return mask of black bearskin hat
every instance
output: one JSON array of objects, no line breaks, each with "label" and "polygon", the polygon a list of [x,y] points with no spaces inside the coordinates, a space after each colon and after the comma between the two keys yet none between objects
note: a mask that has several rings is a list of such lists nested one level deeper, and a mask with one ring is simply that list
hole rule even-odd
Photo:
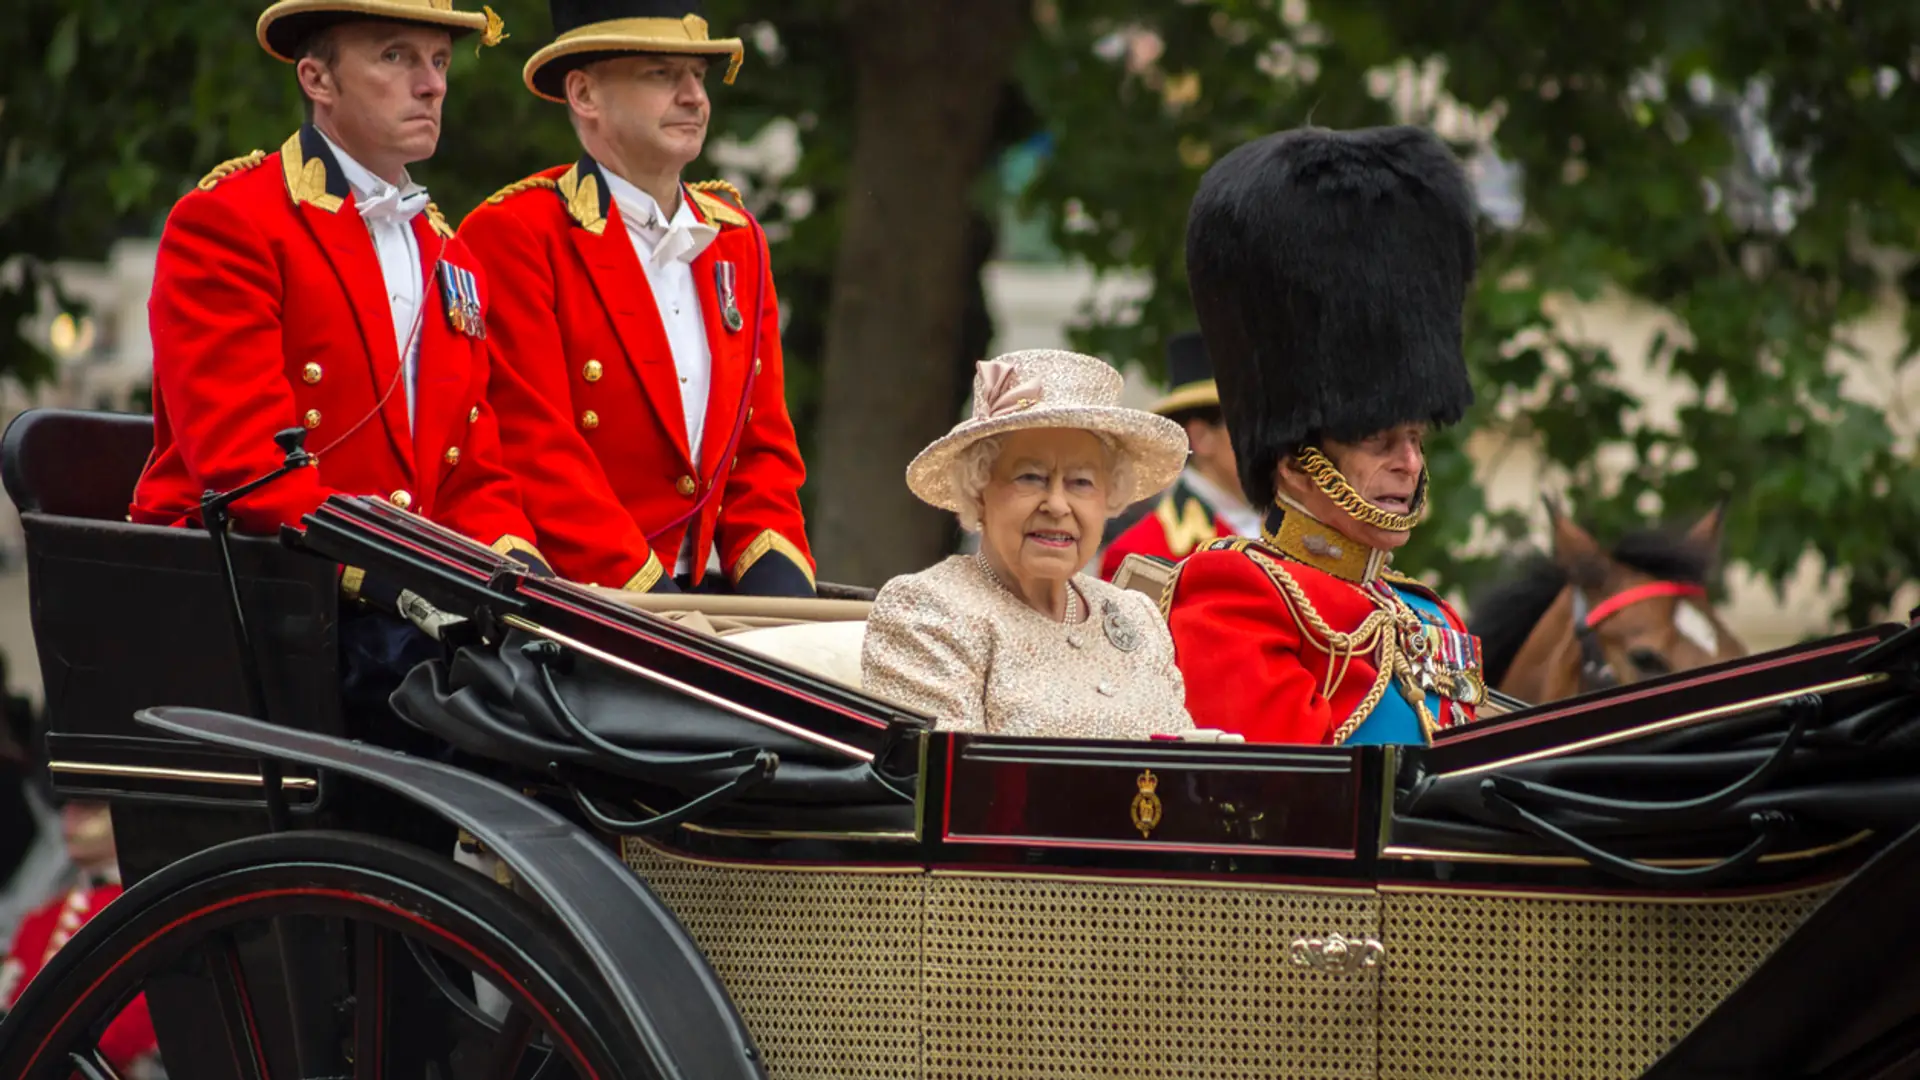
[{"label": "black bearskin hat", "polygon": [[1462,309],[1477,263],[1472,190],[1454,154],[1427,129],[1405,126],[1344,131],[1308,127],[1272,134],[1232,150],[1206,172],[1190,210],[1185,246],[1191,294],[1212,363],[1245,490],[1257,506],[1273,501],[1279,461],[1317,438],[1351,442],[1405,422],[1453,424],[1473,401],[1462,352]]}]

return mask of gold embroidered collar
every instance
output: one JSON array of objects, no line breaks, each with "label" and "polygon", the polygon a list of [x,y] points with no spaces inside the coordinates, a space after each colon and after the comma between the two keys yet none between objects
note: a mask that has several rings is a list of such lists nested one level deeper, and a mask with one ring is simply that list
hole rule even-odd
[{"label": "gold embroidered collar", "polygon": [[1303,509],[1281,497],[1269,508],[1261,529],[1264,542],[1288,558],[1355,584],[1367,584],[1379,575],[1388,562],[1388,552],[1355,542],[1312,516]]}]

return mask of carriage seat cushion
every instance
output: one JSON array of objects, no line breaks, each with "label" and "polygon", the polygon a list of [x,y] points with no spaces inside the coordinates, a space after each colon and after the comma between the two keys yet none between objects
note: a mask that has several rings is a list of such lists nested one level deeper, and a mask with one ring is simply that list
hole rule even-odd
[{"label": "carriage seat cushion", "polygon": [[861,659],[866,623],[862,621],[842,621],[756,628],[725,635],[728,642],[857,690],[862,686]]}]

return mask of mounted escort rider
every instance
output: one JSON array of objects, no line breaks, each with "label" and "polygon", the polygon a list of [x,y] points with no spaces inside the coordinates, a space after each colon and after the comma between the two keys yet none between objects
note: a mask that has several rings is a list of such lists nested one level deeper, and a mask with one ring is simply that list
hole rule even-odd
[{"label": "mounted escort rider", "polygon": [[1184,561],[1164,598],[1195,724],[1240,732],[1252,741],[1316,744],[1426,743],[1436,731],[1470,721],[1485,695],[1478,645],[1457,613],[1428,588],[1387,568],[1427,509],[1423,440],[1431,428],[1457,422],[1473,400],[1461,347],[1463,298],[1476,270],[1473,194],[1453,154],[1424,129],[1400,127],[1345,132],[1306,128],[1274,134],[1233,150],[1207,171],[1191,208],[1187,240],[1190,284],[1248,495],[1268,508],[1259,539],[1217,540]]},{"label": "mounted escort rider", "polygon": [[698,590],[793,596],[814,596],[814,571],[797,494],[805,475],[786,405],[777,303],[764,235],[733,189],[721,182],[685,185],[681,173],[703,150],[711,105],[705,87],[709,65],[725,57],[730,84],[744,56],[739,39],[712,39],[692,0],[552,0],[556,38],[527,63],[523,78],[533,94],[566,106],[586,156],[507,185],[465,219],[459,236],[481,257],[495,286],[490,334],[496,364],[519,378],[496,381],[491,400],[500,415],[507,462],[520,475],[526,509],[557,569],[568,577],[641,591]]},{"label": "mounted escort rider", "polygon": [[1171,389],[1149,410],[1180,425],[1186,432],[1189,449],[1188,463],[1173,486],[1162,495],[1153,511],[1124,530],[1102,555],[1101,578],[1111,581],[1127,555],[1138,554],[1177,563],[1203,544],[1222,537],[1258,536],[1261,517],[1248,503],[1242,491],[1232,441],[1222,415],[1218,390],[1201,333],[1187,332],[1172,337],[1167,348]]},{"label": "mounted escort rider", "polygon": [[[477,32],[496,42],[501,28],[493,15],[453,10],[446,0],[280,0],[260,15],[256,36],[268,54],[293,66],[312,117],[272,155],[257,151],[218,166],[174,206],[159,242],[151,299],[154,447],[133,494],[130,521],[164,525],[197,524],[203,492],[232,490],[283,467],[275,432],[303,427],[313,460],[232,504],[236,530],[268,534],[299,521],[332,494],[377,495],[548,574],[512,477],[503,467],[495,419],[487,402],[489,287],[482,269],[406,169],[436,151],[454,41]],[[395,678],[424,637],[391,615],[399,591],[348,567],[340,579],[347,597],[372,603],[374,614],[354,608],[340,630],[349,687],[359,686],[362,672]],[[368,701],[384,706],[384,693],[365,683]]]}]

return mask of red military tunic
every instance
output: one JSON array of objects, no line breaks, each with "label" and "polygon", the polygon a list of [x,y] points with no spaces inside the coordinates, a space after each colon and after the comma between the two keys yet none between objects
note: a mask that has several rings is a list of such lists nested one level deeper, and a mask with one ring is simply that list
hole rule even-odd
[{"label": "red military tunic", "polygon": [[490,330],[497,368],[510,369],[518,380],[496,380],[490,398],[501,419],[507,461],[521,474],[524,500],[542,546],[558,571],[572,578],[647,590],[670,573],[688,530],[693,532],[691,581],[702,581],[709,545],[717,546],[720,564],[741,593],[812,594],[814,571],[797,494],[805,476],[785,398],[777,300],[759,227],[738,204],[694,188],[686,193],[697,216],[720,232],[690,266],[703,307],[712,372],[698,468],[693,466],[673,355],[648,280],[600,169],[590,157],[510,184],[465,218],[459,235],[483,261],[494,284],[495,305]]},{"label": "red military tunic", "polygon": [[[124,891],[118,883],[75,888],[25,917],[17,930],[5,960],[0,962],[0,1016],[13,1009],[25,987],[77,930]],[[143,994],[134,998],[108,1026],[99,1047],[117,1071],[125,1076],[139,1058],[157,1052],[157,1041]]]},{"label": "red military tunic", "polygon": [[471,288],[473,308],[484,311],[488,293],[477,262],[431,207],[412,220],[423,276],[417,379],[412,423],[387,293],[371,236],[332,150],[314,129],[305,126],[272,155],[251,155],[218,168],[176,204],[160,240],[150,303],[154,364],[155,447],[133,494],[131,521],[172,525],[196,520],[203,491],[231,489],[281,466],[275,431],[304,425],[316,466],[291,473],[234,504],[237,528],[256,533],[295,523],[334,493],[378,495],[501,551],[532,552],[532,530],[500,458],[497,425],[486,402],[490,360],[476,321],[463,333],[449,314],[445,281]]},{"label": "red military tunic", "polygon": [[1369,593],[1386,588],[1442,613],[1446,625],[1438,635],[1423,627],[1419,638],[1453,643],[1433,649],[1442,661],[1443,682],[1458,689],[1463,701],[1432,693],[1425,698],[1436,727],[1442,729],[1473,720],[1475,701],[1485,693],[1478,677],[1478,656],[1463,620],[1449,605],[1419,583],[1381,568],[1384,558],[1332,539],[1333,531],[1307,519],[1328,543],[1315,545],[1347,558],[1317,555],[1294,544],[1235,539],[1215,541],[1182,562],[1167,595],[1168,619],[1195,726],[1240,733],[1250,741],[1326,745],[1345,741],[1379,709],[1408,709],[1400,680],[1381,672],[1382,646],[1405,659],[1409,642],[1383,612],[1393,601]]},{"label": "red military tunic", "polygon": [[1153,511],[1126,529],[1104,552],[1101,561],[1101,578],[1111,581],[1128,555],[1139,554],[1175,563],[1185,558],[1201,545],[1219,538],[1237,536],[1231,525],[1182,479],[1167,491]]}]

